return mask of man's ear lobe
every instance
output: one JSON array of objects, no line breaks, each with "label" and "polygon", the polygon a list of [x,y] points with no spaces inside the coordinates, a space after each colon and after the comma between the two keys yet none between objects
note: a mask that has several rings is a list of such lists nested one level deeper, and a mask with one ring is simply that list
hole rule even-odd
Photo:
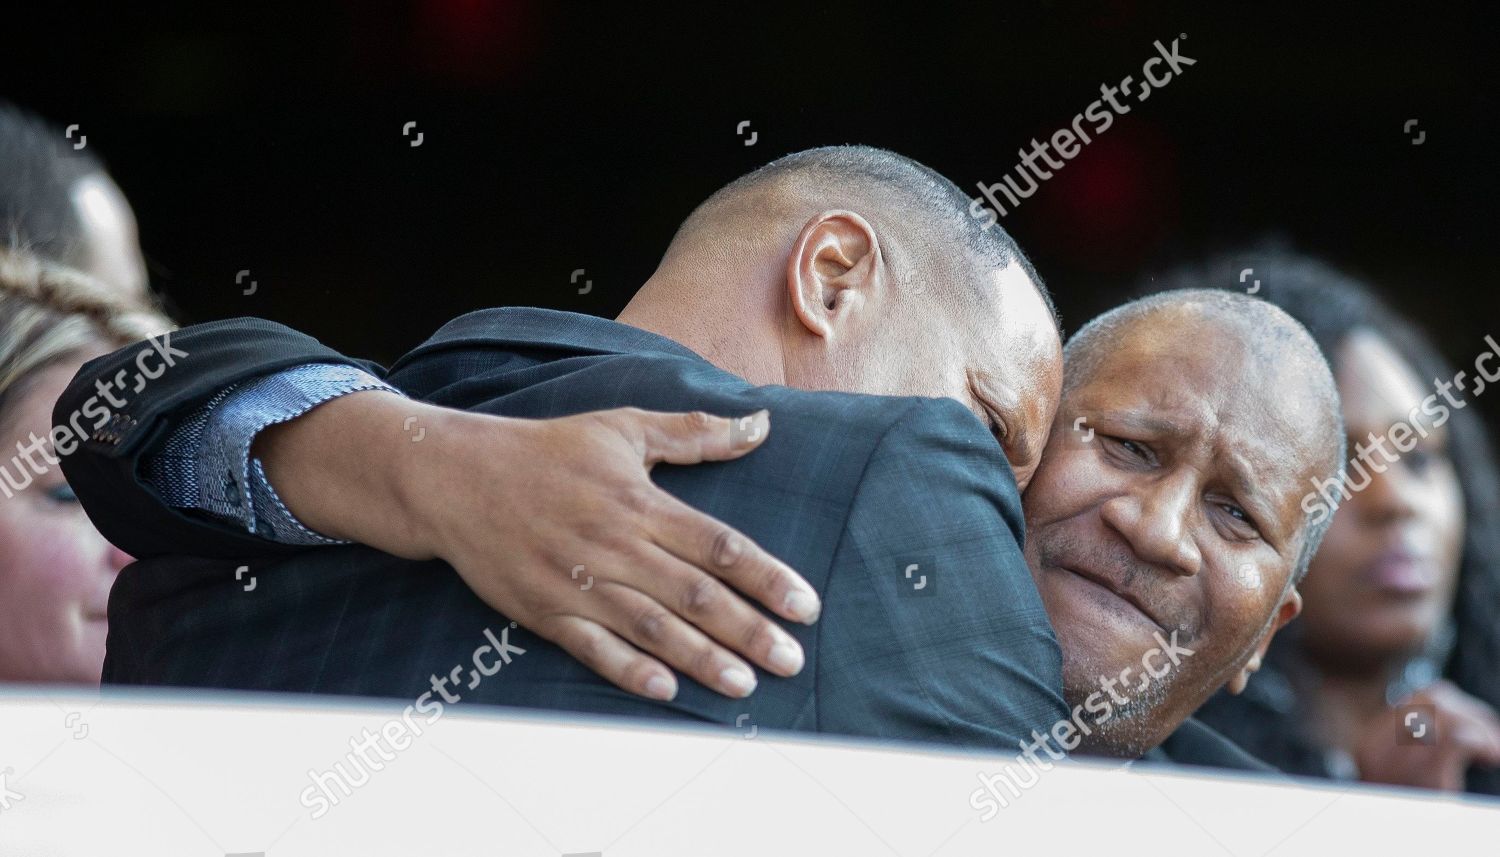
[{"label": "man's ear lobe", "polygon": [[1302,603],[1301,595],[1293,585],[1288,591],[1277,608],[1271,623],[1256,646],[1251,656],[1237,674],[1230,680],[1226,686],[1230,693],[1238,695],[1245,689],[1252,674],[1260,669],[1264,658],[1276,633],[1300,614]]},{"label": "man's ear lobe", "polygon": [[825,338],[832,336],[838,324],[881,287],[884,273],[880,248],[873,228],[862,216],[849,211],[835,210],[818,213],[806,223],[794,241],[787,263],[786,283],[793,312],[805,328],[814,335]]}]

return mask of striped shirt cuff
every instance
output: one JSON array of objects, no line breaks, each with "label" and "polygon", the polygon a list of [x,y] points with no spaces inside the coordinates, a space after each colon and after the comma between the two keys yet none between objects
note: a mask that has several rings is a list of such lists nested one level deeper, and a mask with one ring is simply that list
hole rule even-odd
[{"label": "striped shirt cuff", "polygon": [[349,393],[370,390],[398,391],[357,367],[333,364],[308,364],[277,372],[219,392],[204,406],[188,417],[166,441],[160,453],[143,461],[143,479],[173,507],[203,512],[272,541],[293,545],[320,545],[345,544],[309,529],[291,513],[268,480],[260,461],[251,457],[251,447],[256,436],[266,427],[295,419],[319,405]]}]

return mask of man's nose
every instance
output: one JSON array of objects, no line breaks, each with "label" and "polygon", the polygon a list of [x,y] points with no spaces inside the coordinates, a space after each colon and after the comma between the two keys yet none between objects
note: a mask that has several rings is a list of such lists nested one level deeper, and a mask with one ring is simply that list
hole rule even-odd
[{"label": "man's nose", "polygon": [[1190,479],[1161,478],[1106,501],[1101,510],[1105,522],[1124,537],[1141,560],[1164,568],[1179,575],[1196,575],[1201,568],[1202,556],[1189,532],[1190,517],[1195,513],[1197,489]]}]

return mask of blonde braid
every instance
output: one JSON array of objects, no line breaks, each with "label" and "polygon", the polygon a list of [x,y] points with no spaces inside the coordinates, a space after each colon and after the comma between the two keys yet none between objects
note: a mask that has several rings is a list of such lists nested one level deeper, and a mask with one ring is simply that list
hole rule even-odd
[{"label": "blonde braid", "polygon": [[9,396],[37,371],[71,355],[101,348],[113,349],[171,330],[174,325],[154,306],[109,287],[80,272],[40,260],[28,254],[0,250],[0,412]]}]

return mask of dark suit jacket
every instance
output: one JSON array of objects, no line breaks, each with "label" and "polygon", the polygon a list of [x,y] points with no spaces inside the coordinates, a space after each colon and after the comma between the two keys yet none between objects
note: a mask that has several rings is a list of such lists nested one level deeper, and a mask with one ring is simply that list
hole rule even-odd
[{"label": "dark suit jacket", "polygon": [[[764,675],[751,699],[729,700],[685,678],[676,700],[659,704],[620,692],[564,653],[483,605],[444,562],[407,562],[362,546],[288,548],[164,506],[137,473],[143,454],[162,442],[172,422],[230,383],[311,361],[355,363],[307,337],[268,321],[238,320],[195,326],[173,334],[172,345],[190,355],[135,396],[116,419],[65,461],[64,470],[100,531],[141,560],[124,571],[112,592],[105,682],[294,691],[435,700],[432,679],[457,674],[448,691],[467,701],[1007,748],[1068,714],[1060,693],[1060,652],[1021,553],[1023,522],[1016,485],[998,445],[968,409],[950,399],[891,398],[752,386],[668,339],[598,318],[530,308],[473,312],[452,322],[386,372],[364,363],[411,396],[440,405],[514,417],[551,417],[628,405],[655,410],[701,410],[732,416],[769,408],[775,428],[764,446],[740,461],[655,469],[655,482],[686,502],[736,527],[805,576],[824,599],[823,617],[812,627],[782,623],[807,651],[807,667],[791,680]],[[128,367],[133,348],[88,363],[58,405],[58,415],[72,414],[93,392],[93,381]],[[472,671],[476,651],[507,630],[509,643],[525,650],[487,679]],[[242,565],[256,578],[251,592],[235,574]]]},{"label": "dark suit jacket", "polygon": [[1145,761],[1204,767],[1222,768],[1274,774],[1275,768],[1254,757],[1226,737],[1195,718],[1188,718],[1161,745],[1149,751],[1141,758]]}]

